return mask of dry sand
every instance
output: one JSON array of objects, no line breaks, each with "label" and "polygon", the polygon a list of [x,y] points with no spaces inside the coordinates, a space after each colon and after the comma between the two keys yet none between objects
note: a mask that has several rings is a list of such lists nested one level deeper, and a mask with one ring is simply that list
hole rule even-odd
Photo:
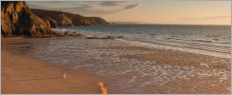
[{"label": "dry sand", "polygon": [[[12,54],[9,52],[1,50],[1,93],[4,94],[100,94],[100,91],[98,85],[98,81],[104,81],[101,77],[88,74],[80,70],[76,71],[71,71],[60,66],[55,66],[47,62],[23,56],[15,55],[17,54]],[[15,39],[2,39],[2,43],[10,43],[14,40],[15,41],[16,37]],[[61,78],[61,73],[63,69],[67,74],[67,78]]]}]

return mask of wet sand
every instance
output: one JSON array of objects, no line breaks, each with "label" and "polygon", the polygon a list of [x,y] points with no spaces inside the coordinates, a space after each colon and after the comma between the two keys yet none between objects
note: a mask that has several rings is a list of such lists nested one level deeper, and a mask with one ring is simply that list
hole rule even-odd
[{"label": "wet sand", "polygon": [[[203,55],[169,50],[155,49],[151,49],[140,47],[120,47],[112,46],[104,48],[90,48],[92,49],[105,50],[112,51],[110,50],[127,51],[144,51],[150,53],[122,55],[112,52],[118,55],[100,55],[101,57],[110,56],[115,60],[121,59],[127,61],[119,61],[121,62],[125,62],[120,65],[104,63],[100,63],[96,60],[81,60],[78,65],[74,64],[55,65],[53,64],[26,56],[23,54],[32,52],[36,45],[32,43],[43,43],[49,41],[68,39],[70,38],[50,38],[42,39],[38,38],[34,39],[20,39],[2,39],[2,93],[33,93],[40,94],[44,93],[59,94],[70,94],[74,93],[79,94],[86,93],[100,93],[97,84],[98,81],[104,81],[109,93],[124,94],[128,93],[131,94],[193,94],[226,94],[230,93],[231,81],[227,74],[230,74],[230,59],[226,59]],[[67,71],[67,79],[59,78],[62,70]],[[81,68],[75,69],[69,69],[74,66],[82,66]],[[135,61],[132,65],[126,62],[132,62]],[[106,40],[98,40],[103,42]],[[92,72],[98,73],[94,75]],[[25,73],[25,76],[20,74]],[[222,78],[229,78],[227,79],[220,79]],[[114,73],[121,72],[118,74]]]},{"label": "wet sand", "polygon": [[[30,43],[25,43],[23,38],[6,38],[6,39],[2,39],[1,62],[1,93],[4,94],[100,94],[100,91],[98,85],[98,81],[103,81],[105,80],[101,77],[88,74],[87,74],[81,70],[69,70],[61,66],[55,66],[45,61],[40,60],[29,57],[28,57],[21,55],[29,50],[24,47],[28,47]],[[16,49],[17,46],[10,48],[5,48],[3,44],[8,44],[6,43],[13,45],[20,44],[20,48]],[[67,78],[61,78],[61,73],[63,69],[67,74]],[[41,41],[39,37],[34,39],[26,39],[31,42],[36,41]],[[43,41],[47,41],[52,39],[48,38],[46,39],[41,40]]]}]

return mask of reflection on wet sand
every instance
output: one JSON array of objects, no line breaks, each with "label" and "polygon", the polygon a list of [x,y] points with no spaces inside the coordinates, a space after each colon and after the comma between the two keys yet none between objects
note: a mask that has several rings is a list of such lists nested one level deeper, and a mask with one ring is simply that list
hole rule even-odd
[{"label": "reflection on wet sand", "polygon": [[1,45],[1,49],[4,50],[9,51],[14,54],[25,54],[29,53],[32,48],[33,48],[32,43],[28,42],[19,42],[21,43],[16,42],[6,43],[2,42]]},{"label": "reflection on wet sand", "polygon": [[36,58],[47,61],[54,64],[63,66],[68,68],[72,70],[83,70],[88,73],[106,77],[107,82],[104,82],[107,86],[109,93],[116,93],[121,94],[125,93],[138,94],[142,93],[159,94],[164,94],[168,93],[177,94],[205,94],[203,93],[211,94],[225,94],[230,93],[231,83],[231,76],[230,61],[231,59],[214,57],[200,54],[183,52],[184,51],[151,48],[141,47],[135,46],[131,44],[126,42],[122,42],[118,40],[98,40],[76,39],[63,39],[61,40],[53,40],[46,42],[36,42],[27,43],[29,42],[14,44],[4,44],[3,49],[23,51],[25,55],[29,56],[33,56]]}]

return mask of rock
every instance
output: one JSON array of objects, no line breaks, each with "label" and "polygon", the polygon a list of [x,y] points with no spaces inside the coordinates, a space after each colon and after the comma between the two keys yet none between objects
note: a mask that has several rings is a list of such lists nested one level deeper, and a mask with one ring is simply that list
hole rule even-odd
[{"label": "rock", "polygon": [[109,36],[105,37],[86,37],[86,39],[110,39],[123,38],[122,36]]},{"label": "rock", "polygon": [[65,27],[69,26],[73,26],[73,25],[72,21],[63,14],[59,14],[59,21],[61,22],[57,23],[61,26],[67,26]]},{"label": "rock", "polygon": [[64,34],[65,36],[69,35],[68,32],[65,32]]},{"label": "rock", "polygon": [[96,24],[99,25],[105,25],[110,24],[103,19],[99,17],[88,17],[91,19],[95,20]]},{"label": "rock", "polygon": [[91,26],[99,24],[103,25],[104,24],[108,24],[108,22],[107,22],[103,19],[99,17],[85,17],[78,14],[74,14],[63,12],[53,11],[43,10],[35,9],[31,9],[33,13],[39,16],[40,17],[47,17],[48,19],[48,16],[50,21],[51,27],[55,27],[55,26],[51,24],[56,22],[58,26]]},{"label": "rock", "polygon": [[58,26],[88,26],[99,25],[97,24],[101,25],[110,24],[103,19],[99,17],[85,17],[78,14],[74,14],[65,12],[52,11],[44,10],[35,9],[31,9],[33,13],[39,16],[40,17],[47,17],[48,19],[48,16],[50,21],[51,27],[54,27],[54,25],[51,25],[56,22]]},{"label": "rock", "polygon": [[20,36],[21,35],[29,37],[38,37],[42,35],[54,34],[51,30],[51,27],[56,28],[54,27],[61,26],[67,26],[65,27],[72,26],[91,26],[99,24],[101,25],[108,24],[110,24],[100,17],[85,17],[78,14],[74,14],[63,12],[53,11],[49,11],[34,9],[29,9],[25,2],[26,1],[2,1],[1,4],[1,34],[4,37]]},{"label": "rock", "polygon": [[115,39],[113,37],[109,36],[105,37],[107,38],[104,37],[100,39]]},{"label": "rock", "polygon": [[76,36],[76,34],[70,34],[70,36]]},{"label": "rock", "polygon": [[49,19],[50,25],[52,28],[56,28],[57,26],[57,21],[56,21],[48,16],[45,16],[46,19],[47,17],[48,21]]},{"label": "rock", "polygon": [[65,36],[59,33],[54,36],[59,37],[63,37]]},{"label": "rock", "polygon": [[53,35],[57,35],[59,33],[53,32]]},{"label": "rock", "polygon": [[47,18],[50,22],[52,27],[63,26],[73,26],[73,25],[72,21],[68,18],[67,19],[66,15],[61,12],[53,11],[47,11],[43,10],[31,9],[32,12],[38,16],[42,18]]},{"label": "rock", "polygon": [[102,38],[96,37],[86,37],[86,39],[100,39]]},{"label": "rock", "polygon": [[38,38],[46,38],[55,37],[55,35],[41,35],[43,36],[38,36]]},{"label": "rock", "polygon": [[78,34],[70,34],[70,36],[82,36],[84,35]]},{"label": "rock", "polygon": [[125,38],[122,36],[118,36],[118,38]]},{"label": "rock", "polygon": [[48,21],[44,20],[32,13],[30,9],[27,6],[25,2],[26,1],[1,1],[1,34],[5,37],[19,36],[22,35],[30,37],[34,37],[43,35],[48,34],[52,34],[52,32],[50,27],[50,23]]},{"label": "rock", "polygon": [[115,39],[124,38],[121,36],[108,36],[105,38],[101,38],[104,39]]}]

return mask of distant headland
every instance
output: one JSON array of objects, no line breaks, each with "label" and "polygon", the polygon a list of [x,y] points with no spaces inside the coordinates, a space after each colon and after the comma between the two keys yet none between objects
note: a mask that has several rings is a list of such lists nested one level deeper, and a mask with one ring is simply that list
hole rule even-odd
[{"label": "distant headland", "polygon": [[78,14],[74,14],[65,12],[57,11],[51,11],[35,9],[29,9],[25,2],[26,1],[1,1],[1,36],[4,37],[22,36],[35,37],[43,35],[46,35],[53,34],[53,31],[50,29],[60,26],[86,26],[101,25],[105,25],[110,24],[107,22],[103,19],[99,17],[85,17]]}]

